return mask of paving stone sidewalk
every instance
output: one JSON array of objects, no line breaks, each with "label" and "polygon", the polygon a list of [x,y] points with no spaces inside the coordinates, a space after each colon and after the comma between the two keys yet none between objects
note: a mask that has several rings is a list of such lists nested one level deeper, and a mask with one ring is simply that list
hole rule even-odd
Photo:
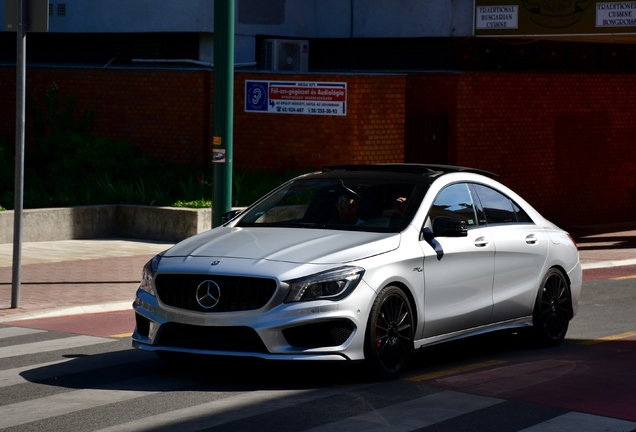
[{"label": "paving stone sidewalk", "polygon": [[28,318],[129,309],[133,300],[140,278],[143,265],[155,254],[168,248],[173,244],[135,240],[72,240],[30,243],[24,243],[22,249],[22,259],[20,297],[20,308],[11,309],[13,244],[0,244],[0,322],[20,318]]}]

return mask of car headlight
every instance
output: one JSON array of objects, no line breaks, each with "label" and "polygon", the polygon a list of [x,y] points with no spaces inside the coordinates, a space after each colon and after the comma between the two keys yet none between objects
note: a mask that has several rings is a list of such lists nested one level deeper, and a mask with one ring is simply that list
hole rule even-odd
[{"label": "car headlight", "polygon": [[162,254],[158,254],[145,264],[142,271],[142,276],[140,284],[139,289],[143,290],[154,296],[156,295],[154,284],[154,278],[160,261],[162,257]]},{"label": "car headlight", "polygon": [[359,267],[341,267],[302,278],[288,281],[289,287],[289,292],[285,301],[286,303],[321,299],[328,300],[339,300],[350,294],[360,282],[364,273],[364,269]]}]

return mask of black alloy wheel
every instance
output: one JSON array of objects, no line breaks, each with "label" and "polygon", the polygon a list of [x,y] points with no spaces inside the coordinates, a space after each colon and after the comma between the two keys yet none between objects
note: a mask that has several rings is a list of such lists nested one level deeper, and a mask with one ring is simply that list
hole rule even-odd
[{"label": "black alloy wheel", "polygon": [[541,345],[548,346],[556,346],[563,340],[566,334],[572,314],[571,309],[570,293],[568,283],[562,272],[556,269],[550,269],[544,278],[539,290],[533,314],[533,325],[536,338]]},{"label": "black alloy wheel", "polygon": [[393,379],[398,377],[406,367],[413,351],[414,329],[414,317],[408,299],[402,290],[393,286],[388,286],[381,291],[374,303],[368,320],[365,342],[365,356],[366,362],[374,377],[378,377],[382,379]]}]

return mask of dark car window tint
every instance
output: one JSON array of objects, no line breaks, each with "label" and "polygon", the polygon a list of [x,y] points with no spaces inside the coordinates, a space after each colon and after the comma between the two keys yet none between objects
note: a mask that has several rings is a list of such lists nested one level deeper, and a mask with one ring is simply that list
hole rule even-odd
[{"label": "dark car window tint", "polygon": [[[514,207],[518,208],[509,198],[492,188],[476,184],[475,188],[482,204],[486,218],[487,224],[514,223],[518,221]],[[525,217],[528,219],[527,214]]]},{"label": "dark car window tint", "polygon": [[522,223],[533,223],[532,219],[530,218],[524,210],[519,207],[516,203],[512,202],[513,208],[517,217],[517,222]]},{"label": "dark car window tint", "polygon": [[241,227],[263,226],[274,227],[370,231],[375,232],[398,232],[406,227],[416,212],[428,187],[427,183],[416,177],[410,181],[404,177],[387,178],[380,176],[353,175],[338,177],[339,172],[320,175],[314,175],[296,179],[284,185],[261,201],[244,212],[236,226]]},{"label": "dark car window tint", "polygon": [[468,227],[476,225],[477,218],[472,198],[469,190],[466,184],[455,184],[449,186],[442,190],[436,198],[429,213],[431,223],[438,217],[443,216],[465,221]]}]

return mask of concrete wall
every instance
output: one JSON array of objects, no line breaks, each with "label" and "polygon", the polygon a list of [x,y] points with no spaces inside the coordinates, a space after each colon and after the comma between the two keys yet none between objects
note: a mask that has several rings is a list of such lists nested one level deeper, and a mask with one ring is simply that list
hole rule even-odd
[{"label": "concrete wall", "polygon": [[[207,0],[181,0],[177,1],[155,0],[137,0],[133,1],[125,0],[49,0],[49,4],[53,6],[53,15],[49,15],[49,32],[60,33],[128,33],[151,32],[212,32],[214,20],[214,2]],[[65,15],[58,15],[58,7],[61,3],[65,5]],[[3,7],[0,13],[4,14]]]},{"label": "concrete wall", "polygon": [[[129,238],[176,242],[211,228],[211,209],[194,209],[124,205],[106,205],[66,208],[34,209],[23,210],[23,242],[49,241],[75,239],[108,238]],[[0,211],[0,243],[13,243],[14,225],[14,211]]]},{"label": "concrete wall", "polygon": [[[235,30],[237,35],[254,35],[259,34],[302,38],[325,37],[349,37],[351,33],[350,25],[353,11],[353,37],[424,37],[463,36],[472,35],[473,0],[438,1],[434,0],[235,0]],[[56,33],[129,33],[152,32],[214,32],[214,2],[207,0],[136,0],[132,2],[128,0],[50,0],[54,13],[49,16],[49,31]],[[0,0],[0,20],[4,23],[4,0]],[[57,7],[65,4],[65,15],[59,15]]]},{"label": "concrete wall", "polygon": [[316,18],[317,26],[316,37],[332,38],[337,37],[372,38],[473,36],[473,0],[458,0],[450,1],[428,0],[316,0]]},{"label": "concrete wall", "polygon": [[[300,39],[315,38],[341,38],[345,37],[370,38],[473,36],[473,0],[440,1],[436,0],[235,0],[235,59],[237,63],[256,62],[255,52],[256,35],[267,35]],[[214,56],[208,44],[214,32],[214,2],[209,0],[90,0],[50,0],[54,13],[49,16],[49,33],[119,33],[188,32],[201,34],[203,45],[199,60],[208,61]],[[0,0],[0,22],[4,23],[4,0]],[[65,15],[58,15],[59,4],[65,5]]]}]

